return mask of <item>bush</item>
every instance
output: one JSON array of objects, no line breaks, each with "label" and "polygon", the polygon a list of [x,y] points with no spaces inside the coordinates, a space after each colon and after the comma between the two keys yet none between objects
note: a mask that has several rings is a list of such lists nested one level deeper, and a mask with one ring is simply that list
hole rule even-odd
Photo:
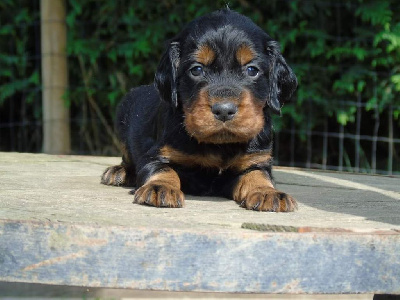
[{"label": "bush", "polygon": [[[352,166],[357,155],[350,150],[354,145],[345,144],[343,151],[334,142],[324,146],[321,135],[313,136],[313,144],[309,141],[311,132],[340,132],[372,137],[378,135],[398,140],[400,129],[400,14],[400,2],[395,0],[323,1],[316,0],[302,1],[253,1],[239,0],[230,2],[230,7],[250,17],[281,44],[282,51],[298,77],[299,87],[294,101],[283,108],[283,118],[275,119],[275,128],[281,139],[294,130],[296,143],[279,142],[279,160],[283,162],[293,160],[319,164],[338,165],[339,156],[344,156],[344,165]],[[76,132],[73,136],[73,148],[77,153],[116,154],[117,147],[111,143],[110,134],[104,134],[105,127],[110,132],[113,127],[115,108],[119,100],[131,87],[152,82],[155,69],[167,39],[175,35],[183,25],[195,17],[225,6],[226,1],[205,1],[195,0],[185,3],[172,0],[154,1],[125,1],[68,0],[67,7],[68,44],[70,89],[66,97],[67,104],[71,106],[71,126]],[[23,101],[27,108],[32,122],[40,121],[41,109],[36,103],[40,97],[40,88],[37,39],[37,27],[39,20],[38,1],[15,1],[7,0],[0,3],[0,46],[0,105],[6,108],[10,101]],[[361,167],[370,168],[374,147],[353,140],[361,156]],[[400,170],[398,143],[384,145],[385,153],[380,154],[378,145],[378,162],[387,160],[387,147],[392,147],[395,170]],[[321,154],[324,147],[329,147],[329,158]],[[40,140],[34,149],[24,151],[40,151]],[[357,114],[364,116],[358,125]],[[3,120],[8,117],[2,112]]]}]

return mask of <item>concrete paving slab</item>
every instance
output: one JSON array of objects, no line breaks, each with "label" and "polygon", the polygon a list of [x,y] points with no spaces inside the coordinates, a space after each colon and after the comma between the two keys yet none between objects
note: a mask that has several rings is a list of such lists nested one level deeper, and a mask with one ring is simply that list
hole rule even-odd
[{"label": "concrete paving slab", "polygon": [[[359,179],[362,183],[394,194],[388,195],[359,189],[353,185],[355,175],[293,170],[286,168],[276,168],[274,172],[278,188],[293,195],[299,202],[299,211],[290,214],[260,213],[243,209],[230,200],[223,198],[202,197],[187,195],[186,207],[182,209],[162,209],[132,204],[133,196],[129,194],[130,188],[104,186],[98,183],[100,176],[106,167],[120,162],[120,158],[83,156],[52,156],[41,154],[22,154],[0,153],[0,180],[2,184],[0,188],[0,218],[10,220],[35,220],[63,222],[77,222],[87,224],[103,224],[153,228],[200,228],[198,229],[240,228],[243,223],[266,223],[289,226],[308,227],[339,228],[362,231],[387,230],[400,229],[400,179],[396,178],[362,175]],[[348,181],[348,187],[334,182],[339,178]],[[311,174],[316,174],[319,178],[307,177]],[[328,178],[331,182],[320,180]]]},{"label": "concrete paving slab", "polygon": [[4,283],[0,282],[0,300],[68,300],[161,300],[174,300],[181,299],[188,300],[192,299],[199,300],[272,300],[374,300],[400,300],[398,299],[375,299],[374,295],[370,294],[320,295],[292,295],[260,294],[216,293],[208,292],[177,292],[159,291],[141,290],[119,289],[90,288],[82,287],[72,287],[22,283]]},{"label": "concrete paving slab", "polygon": [[61,156],[38,154],[0,153],[0,280],[7,281],[101,287],[193,291],[295,293],[400,293],[400,205],[399,178],[310,171],[286,168],[275,168],[274,174],[278,188],[293,195],[299,202],[299,211],[292,213],[264,213],[244,210],[231,200],[220,198],[187,196],[186,206],[181,209],[162,209],[132,204],[133,197],[127,188],[103,186],[99,183],[102,172],[106,167],[120,162],[120,158],[84,156]]}]

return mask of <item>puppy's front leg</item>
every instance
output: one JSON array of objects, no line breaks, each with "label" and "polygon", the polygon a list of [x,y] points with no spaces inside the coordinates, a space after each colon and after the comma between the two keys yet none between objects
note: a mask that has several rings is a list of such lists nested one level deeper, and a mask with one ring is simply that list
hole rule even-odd
[{"label": "puppy's front leg", "polygon": [[177,173],[170,167],[166,167],[157,171],[156,173],[150,175],[146,180],[143,185],[136,190],[134,194],[134,203],[143,204],[159,207],[184,207],[184,193],[180,190],[181,186],[179,177]]},{"label": "puppy's front leg", "polygon": [[243,207],[247,209],[262,211],[285,212],[290,212],[297,209],[297,203],[294,198],[287,194],[279,191],[274,188],[271,178],[267,171],[263,170],[254,170],[240,176],[233,190],[233,199]]}]

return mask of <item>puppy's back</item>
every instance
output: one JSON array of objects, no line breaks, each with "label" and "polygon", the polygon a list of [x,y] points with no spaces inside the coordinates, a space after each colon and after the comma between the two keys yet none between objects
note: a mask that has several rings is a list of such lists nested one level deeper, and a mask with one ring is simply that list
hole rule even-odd
[{"label": "puppy's back", "polygon": [[116,126],[117,132],[124,147],[133,151],[133,156],[139,157],[148,151],[155,143],[157,139],[159,128],[163,126],[157,122],[161,107],[163,103],[162,102],[157,91],[153,85],[145,85],[130,90],[117,107]]}]

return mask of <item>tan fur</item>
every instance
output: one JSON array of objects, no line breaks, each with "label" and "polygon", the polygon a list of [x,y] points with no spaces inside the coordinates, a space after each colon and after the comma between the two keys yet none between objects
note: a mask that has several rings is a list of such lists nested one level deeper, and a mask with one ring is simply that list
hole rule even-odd
[{"label": "tan fur", "polygon": [[216,120],[211,110],[211,106],[219,100],[210,98],[206,89],[201,89],[199,96],[190,107],[184,107],[185,119],[185,126],[189,135],[195,138],[200,142],[220,144],[225,143],[241,143],[246,142],[252,139],[263,129],[264,121],[263,104],[252,96],[248,90],[244,90],[241,94],[239,99],[233,99],[231,100],[238,103],[238,111],[235,117],[231,120],[224,123],[220,121]]},{"label": "tan fur", "polygon": [[146,184],[152,183],[153,184],[155,183],[164,185],[168,185],[177,189],[180,189],[180,181],[179,177],[176,172],[172,169],[167,169],[166,171],[162,171],[155,174],[150,177],[145,183]]},{"label": "tan fur", "polygon": [[143,186],[136,190],[134,197],[134,202],[141,204],[145,204],[158,207],[184,207],[184,195],[180,189],[181,187],[180,180],[176,172],[169,168],[153,175],[147,180]]},{"label": "tan fur", "polygon": [[242,66],[247,64],[253,60],[255,56],[254,52],[250,46],[243,44],[245,45],[240,46],[237,51],[236,54],[236,58],[237,60]]},{"label": "tan fur", "polygon": [[194,56],[196,61],[201,64],[207,66],[211,64],[214,60],[216,56],[215,52],[214,51],[210,46],[206,45],[202,45],[195,53]]},{"label": "tan fur", "polygon": [[234,200],[247,209],[262,211],[287,212],[294,211],[297,207],[296,200],[289,195],[281,192],[275,189],[271,181],[263,171],[255,170],[243,175],[242,175],[234,189],[233,196]]},{"label": "tan fur", "polygon": [[170,146],[165,146],[160,149],[160,154],[163,158],[167,159],[171,162],[188,167],[192,167],[199,166],[205,168],[217,168],[223,170],[230,169],[240,172],[245,170],[249,168],[250,166],[259,164],[268,163],[272,158],[271,154],[268,152],[263,151],[263,152],[247,154],[241,154],[234,157],[226,161],[222,156],[215,154],[207,154],[203,155],[199,154],[187,154],[179,150],[175,149]]}]

